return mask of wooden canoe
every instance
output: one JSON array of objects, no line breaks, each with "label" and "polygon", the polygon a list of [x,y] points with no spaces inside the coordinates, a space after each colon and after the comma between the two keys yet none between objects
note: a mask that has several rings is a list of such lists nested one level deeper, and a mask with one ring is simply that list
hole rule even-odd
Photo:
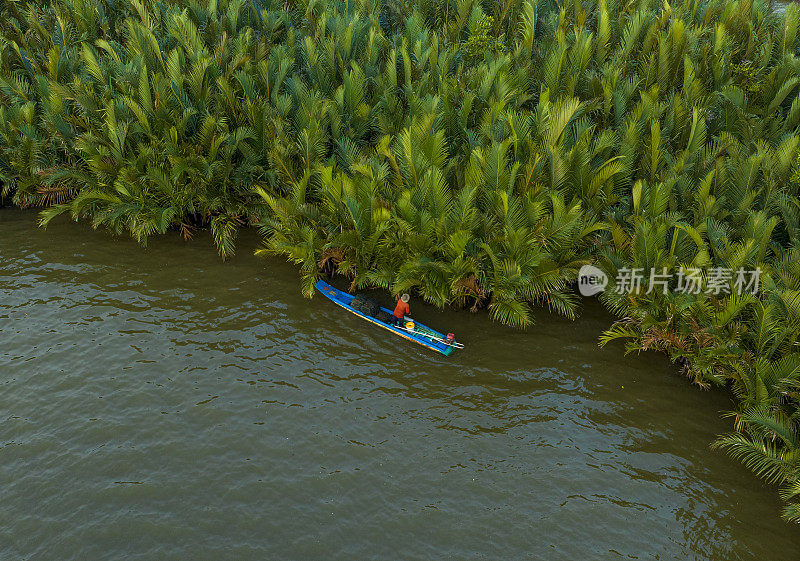
[{"label": "wooden canoe", "polygon": [[[349,306],[355,296],[339,290],[319,279],[316,284],[316,288],[325,296],[344,309],[357,316],[394,334],[416,343],[447,356],[451,354],[458,344],[447,344],[445,335],[425,326],[414,320],[415,325],[413,331],[385,323],[376,318],[364,314]],[[385,308],[380,308],[391,316],[394,312]]]}]

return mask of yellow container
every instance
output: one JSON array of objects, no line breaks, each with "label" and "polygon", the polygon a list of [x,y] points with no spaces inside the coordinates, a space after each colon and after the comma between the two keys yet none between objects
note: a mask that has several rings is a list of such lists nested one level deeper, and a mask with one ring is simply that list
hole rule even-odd
[{"label": "yellow container", "polygon": [[413,331],[415,327],[415,323],[412,321],[408,321],[405,323],[405,327],[407,330],[411,330]]}]

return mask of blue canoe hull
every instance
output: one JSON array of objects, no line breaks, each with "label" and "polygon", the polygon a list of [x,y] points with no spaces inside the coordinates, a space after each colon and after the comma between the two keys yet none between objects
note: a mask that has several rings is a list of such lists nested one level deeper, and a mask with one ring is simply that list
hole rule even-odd
[{"label": "blue canoe hull", "polygon": [[[408,340],[412,341],[446,356],[450,355],[453,350],[453,346],[433,340],[425,335],[414,333],[410,333],[404,330],[382,322],[375,318],[365,315],[349,306],[355,296],[339,290],[333,287],[320,279],[316,284],[316,288],[326,297],[341,307],[353,314],[369,322]],[[417,330],[424,330],[430,333],[434,337],[441,339],[446,337],[442,334],[415,321]],[[392,316],[394,311],[384,308],[380,308]]]}]

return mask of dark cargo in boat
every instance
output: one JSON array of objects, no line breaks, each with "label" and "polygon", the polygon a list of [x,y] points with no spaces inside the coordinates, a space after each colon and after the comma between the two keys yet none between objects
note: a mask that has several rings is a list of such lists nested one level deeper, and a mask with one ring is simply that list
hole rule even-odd
[{"label": "dark cargo in boat", "polygon": [[393,323],[393,314],[391,314],[383,310],[379,310],[379,311],[375,317],[380,321],[384,323]]},{"label": "dark cargo in boat", "polygon": [[380,310],[380,306],[372,300],[362,295],[356,295],[351,304],[352,308],[370,317],[376,317]]}]

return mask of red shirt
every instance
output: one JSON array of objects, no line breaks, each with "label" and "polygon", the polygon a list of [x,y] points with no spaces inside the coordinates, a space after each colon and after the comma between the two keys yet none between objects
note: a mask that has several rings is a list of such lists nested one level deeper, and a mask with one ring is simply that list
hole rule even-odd
[{"label": "red shirt", "polygon": [[400,319],[404,318],[406,314],[410,313],[410,307],[408,303],[401,300],[399,300],[394,311],[394,316]]}]

